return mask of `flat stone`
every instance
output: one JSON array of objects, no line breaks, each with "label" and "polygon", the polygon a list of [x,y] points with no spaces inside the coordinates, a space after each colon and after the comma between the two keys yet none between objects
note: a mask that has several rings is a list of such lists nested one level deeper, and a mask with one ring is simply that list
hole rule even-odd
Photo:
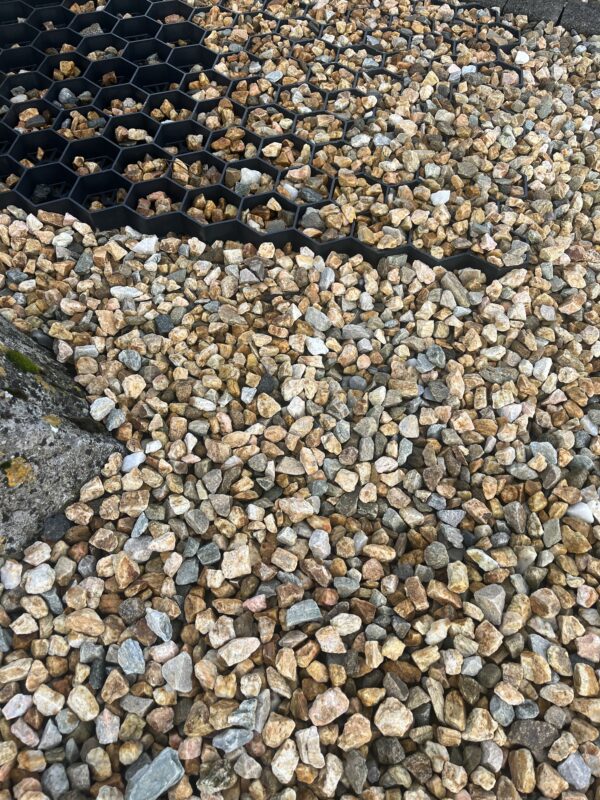
[{"label": "flat stone", "polygon": [[192,680],[193,666],[191,657],[187,652],[183,652],[162,665],[162,673],[163,677],[168,684],[174,691],[186,693],[191,692],[192,688]]},{"label": "flat stone", "polygon": [[166,747],[151,763],[139,770],[127,784],[125,795],[125,800],[156,800],[171,788],[179,783],[184,774],[184,769],[175,750]]}]

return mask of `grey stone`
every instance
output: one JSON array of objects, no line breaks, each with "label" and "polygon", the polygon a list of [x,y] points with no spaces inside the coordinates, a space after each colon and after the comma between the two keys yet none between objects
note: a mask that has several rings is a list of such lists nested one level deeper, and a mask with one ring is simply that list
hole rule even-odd
[{"label": "grey stone", "polygon": [[117,658],[119,665],[127,675],[143,674],[145,670],[145,659],[140,644],[136,640],[129,638],[120,645]]},{"label": "grey stone", "polygon": [[586,791],[589,787],[592,780],[592,774],[591,770],[584,760],[579,752],[574,752],[558,766],[558,771],[563,778],[567,781],[572,788],[578,791]]},{"label": "grey stone", "polygon": [[462,521],[466,514],[466,512],[461,509],[453,509],[449,510],[441,510],[436,513],[441,522],[443,522],[453,527],[458,527]]},{"label": "grey stone", "polygon": [[474,592],[474,599],[476,604],[482,611],[486,619],[494,625],[500,625],[505,604],[506,596],[505,590],[500,586],[496,584],[490,584]]},{"label": "grey stone", "polygon": [[286,610],[286,627],[291,627],[309,622],[321,620],[322,616],[318,605],[314,600],[310,599],[298,602]]},{"label": "grey stone", "polygon": [[446,272],[442,277],[440,281],[442,287],[450,291],[459,305],[468,308],[470,307],[470,300],[468,292],[455,274],[451,272]]},{"label": "grey stone", "polygon": [[199,561],[195,558],[190,558],[184,560],[176,574],[176,582],[181,585],[186,585],[193,584],[197,581],[199,574]]},{"label": "grey stone", "polygon": [[42,776],[42,787],[45,793],[49,795],[54,800],[60,800],[70,788],[69,780],[65,768],[62,763],[53,763],[44,772]]},{"label": "grey stone", "polygon": [[164,641],[171,641],[173,633],[171,622],[169,616],[164,612],[148,608],[146,611],[146,622],[151,631]]},{"label": "grey stone", "polygon": [[198,535],[202,535],[208,530],[209,524],[209,519],[203,512],[198,509],[190,509],[184,516],[185,521]]},{"label": "grey stone", "polygon": [[517,380],[518,376],[518,371],[511,367],[504,365],[498,366],[487,366],[482,369],[480,375],[488,382],[502,384],[509,381]]},{"label": "grey stone", "polygon": [[206,566],[217,563],[221,560],[221,552],[215,542],[211,542],[198,549],[197,556],[201,564]]},{"label": "grey stone", "polygon": [[347,340],[371,339],[374,333],[366,326],[358,324],[347,324],[342,329],[342,339]]},{"label": "grey stone", "polygon": [[118,356],[118,360],[131,370],[137,372],[141,368],[142,362],[141,355],[136,350],[130,349],[123,349]]},{"label": "grey stone", "polygon": [[495,742],[488,740],[480,743],[481,757],[481,765],[487,768],[491,771],[495,773],[499,772],[503,764],[504,756],[502,749]]},{"label": "grey stone", "polygon": [[305,316],[306,321],[315,329],[325,333],[327,331],[333,326],[327,315],[315,308],[311,306],[307,310]]},{"label": "grey stone", "polygon": [[154,321],[156,333],[163,336],[167,335],[175,326],[174,322],[169,315],[164,314],[160,314],[155,317]]},{"label": "grey stone", "polygon": [[162,675],[172,689],[178,692],[190,692],[192,688],[192,678],[193,666],[191,657],[188,653],[182,652],[162,665]]},{"label": "grey stone", "polygon": [[515,707],[515,714],[517,719],[522,720],[536,719],[540,713],[539,708],[535,702],[531,700],[526,700]]},{"label": "grey stone", "polygon": [[368,770],[366,760],[357,750],[351,750],[345,755],[344,766],[344,777],[353,791],[359,796],[362,792],[367,779]]},{"label": "grey stone", "polygon": [[523,504],[517,501],[509,503],[504,507],[504,516],[507,523],[513,531],[519,534],[525,534],[527,527],[527,513]]},{"label": "grey stone", "polygon": [[245,728],[249,730],[253,729],[255,722],[256,713],[258,704],[257,698],[248,698],[240,703],[239,707],[229,715],[227,722],[233,727],[238,727]]},{"label": "grey stone", "polygon": [[141,769],[128,781],[125,793],[125,800],[157,800],[160,796],[178,783],[184,775],[184,771],[176,751],[171,748],[165,748],[151,763]]},{"label": "grey stone", "polygon": [[119,701],[121,708],[128,713],[132,713],[142,717],[149,711],[154,702],[152,698],[143,698],[128,694]]},{"label": "grey stone", "polygon": [[533,456],[541,454],[549,465],[557,465],[558,456],[557,455],[556,448],[549,442],[531,442],[530,446]]},{"label": "grey stone", "polygon": [[[18,553],[38,535],[46,519],[77,499],[80,487],[99,472],[112,452],[124,450],[90,416],[88,406],[81,390],[46,351],[0,316],[0,435],[3,469],[0,473],[0,523],[7,553]],[[15,479],[9,487],[6,475],[11,466],[15,469]]]},{"label": "grey stone", "polygon": [[329,540],[329,535],[325,530],[315,529],[311,535],[309,541],[309,546],[315,558],[324,559],[328,558],[331,553],[331,546]]},{"label": "grey stone", "polygon": [[88,764],[75,764],[67,767],[67,773],[71,787],[74,789],[85,791],[89,789],[91,785],[90,774],[90,770]]},{"label": "grey stone", "polygon": [[43,751],[52,749],[59,746],[62,741],[62,735],[61,733],[52,719],[50,719],[46,724],[38,745],[38,748]]},{"label": "grey stone", "polygon": [[513,722],[515,715],[514,708],[496,695],[493,695],[490,700],[489,709],[492,716],[501,726],[505,727],[509,725]]},{"label": "grey stone", "polygon": [[253,731],[241,728],[232,728],[220,733],[213,737],[212,742],[212,746],[227,753],[233,752],[251,741],[254,735]]},{"label": "grey stone", "polygon": [[427,546],[424,555],[426,564],[433,569],[440,569],[446,567],[449,562],[449,558],[447,548],[440,542],[434,542]]}]

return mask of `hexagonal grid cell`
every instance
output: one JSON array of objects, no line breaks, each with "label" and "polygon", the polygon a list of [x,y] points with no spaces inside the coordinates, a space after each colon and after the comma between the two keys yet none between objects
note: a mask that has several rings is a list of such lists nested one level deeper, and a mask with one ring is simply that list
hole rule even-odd
[{"label": "hexagonal grid cell", "polygon": [[[436,88],[417,103],[419,112],[456,109],[476,83],[521,87],[524,75],[513,59],[520,31],[505,22],[499,12],[468,4],[450,6],[442,21],[423,0],[410,0],[409,14],[386,14],[367,3],[325,10],[323,4],[277,0],[224,0],[219,5],[197,0],[7,0],[0,4],[0,207],[13,203],[28,209],[70,210],[97,229],[130,225],[144,232],[192,233],[208,243],[222,238],[310,247],[324,257],[334,250],[360,253],[370,260],[401,252],[426,261],[455,267],[470,264],[489,272],[503,267],[500,260],[484,261],[478,245],[451,256],[423,251],[428,238],[403,223],[410,207],[426,208],[431,185],[446,190],[445,183],[434,184],[408,151],[427,150],[427,135],[376,127],[381,114],[406,89],[419,93],[428,74],[436,75]],[[486,199],[488,209],[528,196],[526,178],[507,173]],[[461,76],[460,87],[448,71],[453,60],[475,65]],[[391,204],[388,215],[378,216],[381,197]],[[454,192],[449,205],[460,203],[460,195]]]}]

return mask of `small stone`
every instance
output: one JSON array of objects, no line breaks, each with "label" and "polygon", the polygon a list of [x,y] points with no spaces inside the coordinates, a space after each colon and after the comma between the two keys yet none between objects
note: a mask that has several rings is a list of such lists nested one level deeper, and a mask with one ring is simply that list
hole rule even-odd
[{"label": "small stone", "polygon": [[193,670],[192,659],[188,653],[183,652],[162,665],[162,674],[166,682],[174,691],[186,693],[191,692],[192,688],[192,674]]},{"label": "small stone", "polygon": [[329,689],[316,697],[309,710],[309,716],[312,723],[317,726],[329,725],[332,721],[336,719],[347,711],[349,707],[349,700],[338,687]]},{"label": "small stone", "polygon": [[98,715],[100,710],[97,702],[93,694],[84,686],[80,685],[73,688],[70,693],[67,699],[67,704],[72,711],[76,714],[79,719],[85,722],[94,720]]},{"label": "small stone", "polygon": [[49,564],[42,564],[37,567],[25,573],[23,583],[26,593],[32,595],[41,595],[51,590],[55,582],[55,575],[54,571]]},{"label": "small stone", "polygon": [[115,409],[115,405],[114,401],[107,397],[99,397],[90,405],[90,414],[92,418],[97,421],[101,421],[110,414],[109,413]]},{"label": "small stone", "polygon": [[130,638],[126,640],[120,645],[118,655],[118,662],[120,666],[127,675],[144,674],[146,666],[143,652],[139,643],[135,640]]},{"label": "small stone", "polygon": [[577,791],[584,792],[588,790],[592,780],[592,771],[583,759],[580,753],[576,752],[568,756],[562,763],[558,765],[558,772],[567,781],[568,785]]},{"label": "small stone", "polygon": [[322,617],[320,609],[314,600],[310,599],[295,604],[288,609],[286,613],[286,627],[289,628],[304,624],[309,622],[321,620]]},{"label": "small stone", "polygon": [[475,592],[474,597],[475,602],[483,612],[486,619],[490,621],[493,625],[499,626],[502,621],[502,615],[506,599],[506,594],[503,588],[495,584],[490,584]]},{"label": "small stone", "polygon": [[167,642],[171,640],[173,635],[172,627],[170,619],[166,613],[154,609],[148,608],[145,615],[146,622],[151,631],[164,641]]},{"label": "small stone", "polygon": [[140,769],[127,784],[125,795],[125,800],[156,800],[170,789],[178,784],[183,777],[184,771],[176,751],[171,748],[165,748],[148,764]]},{"label": "small stone", "polygon": [[394,697],[388,697],[378,707],[374,717],[374,723],[383,736],[404,736],[413,725],[414,719],[412,712],[399,700]]},{"label": "small stone", "polygon": [[244,661],[252,655],[260,647],[260,640],[254,637],[242,637],[233,640],[221,647],[218,652],[220,658],[224,661],[227,666],[233,666]]}]

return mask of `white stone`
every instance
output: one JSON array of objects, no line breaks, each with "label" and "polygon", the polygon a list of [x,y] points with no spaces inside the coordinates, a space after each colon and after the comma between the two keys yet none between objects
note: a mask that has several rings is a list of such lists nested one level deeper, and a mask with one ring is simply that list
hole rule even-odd
[{"label": "white stone", "polygon": [[441,190],[436,192],[432,193],[430,199],[433,206],[437,207],[448,203],[450,199],[451,194],[449,190]]},{"label": "white stone", "polygon": [[146,454],[141,451],[135,451],[137,452],[131,453],[124,457],[121,468],[123,473],[127,473],[144,463],[146,459]]},{"label": "white stone", "polygon": [[132,250],[136,254],[144,256],[148,256],[152,255],[158,251],[158,236],[153,235],[145,237],[135,244]]},{"label": "white stone", "polygon": [[90,416],[96,421],[100,421],[106,417],[115,407],[115,402],[108,397],[102,396],[93,401],[90,407]]},{"label": "white stone", "polygon": [[27,572],[24,577],[24,587],[27,594],[36,595],[49,591],[53,587],[55,580],[55,574],[53,569],[47,564],[43,564]]}]

